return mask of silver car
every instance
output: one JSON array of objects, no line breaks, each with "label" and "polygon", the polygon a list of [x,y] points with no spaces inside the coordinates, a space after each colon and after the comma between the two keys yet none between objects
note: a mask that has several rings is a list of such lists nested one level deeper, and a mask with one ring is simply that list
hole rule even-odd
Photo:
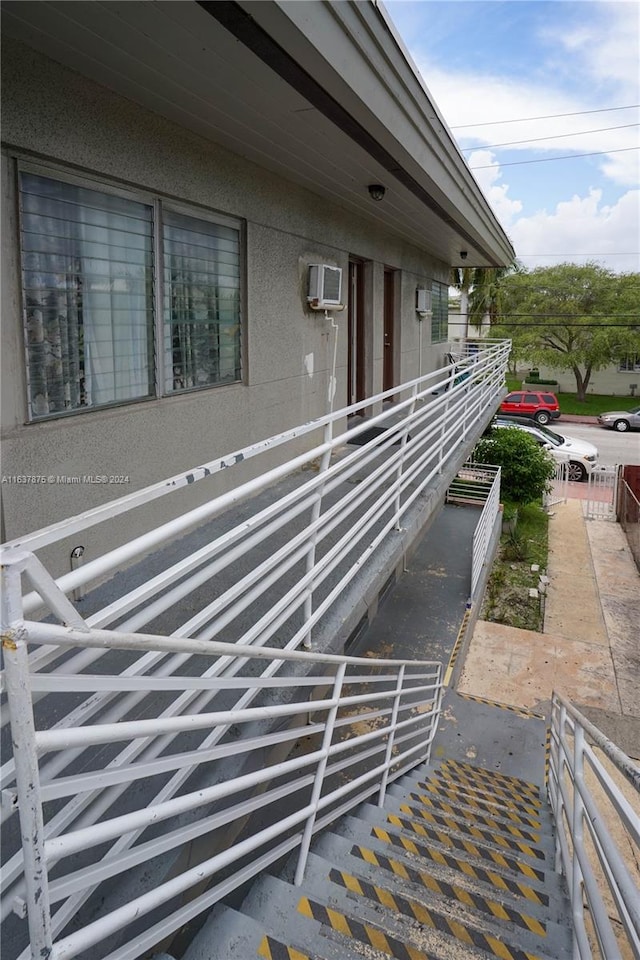
[{"label": "silver car", "polygon": [[640,429],[640,405],[627,411],[615,411],[602,413],[598,417],[598,423],[602,426],[613,429],[620,432],[625,432],[635,429]]}]

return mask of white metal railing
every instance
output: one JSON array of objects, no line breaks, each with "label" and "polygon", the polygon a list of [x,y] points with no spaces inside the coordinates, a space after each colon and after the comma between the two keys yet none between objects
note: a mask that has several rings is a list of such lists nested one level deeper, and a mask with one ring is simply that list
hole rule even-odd
[{"label": "white metal railing", "polygon": [[[373,793],[382,804],[387,784],[429,756],[442,698],[441,666],[435,663],[353,658],[92,630],[29,622],[5,633],[4,652],[15,759],[15,788],[5,793],[5,803],[19,802],[22,845],[13,837],[14,852],[4,865],[5,907],[28,919],[28,935],[22,931],[22,957],[72,958],[87,950],[114,960],[137,957],[287,852],[299,849],[299,883],[313,833]],[[153,653],[165,665],[170,659],[191,660],[191,671],[177,676],[160,668],[148,676],[102,668],[99,674],[30,672],[27,646],[53,643],[68,653],[108,646],[117,667],[126,655],[132,663]],[[29,689],[62,702],[86,696],[126,702],[134,692],[138,707],[114,723],[108,713],[98,722],[84,723],[81,709],[72,724],[42,726],[28,696]],[[241,830],[250,816],[259,816],[254,830],[245,838]],[[49,760],[65,756],[64,767],[53,770]],[[73,932],[64,931],[73,918]]]},{"label": "white metal railing", "polygon": [[[551,713],[551,743],[548,791],[557,829],[557,867],[566,874],[572,907],[574,938],[574,956],[586,960],[597,957],[603,960],[626,956],[640,957],[640,889],[638,883],[640,856],[640,818],[638,814],[640,795],[640,768],[566,700],[554,692]],[[629,784],[636,804],[626,797],[621,784]],[[616,840],[610,831],[617,827]]]},{"label": "white metal railing", "polygon": [[586,519],[616,521],[617,507],[617,491],[620,468],[616,465],[600,465],[590,473],[588,483],[588,497],[585,505]]},{"label": "white metal railing", "polygon": [[501,470],[499,466],[482,464],[470,460],[460,468],[447,493],[447,502],[453,503],[472,504],[481,507],[481,513],[473,535],[472,556],[471,599],[475,596],[484,566],[487,560],[491,540],[499,512],[500,504],[500,488]]},{"label": "white metal railing", "polygon": [[[120,805],[129,788],[126,778],[103,786],[102,771],[115,764],[145,763],[148,777],[158,776],[177,721],[211,706],[210,682],[216,686],[216,713],[244,711],[275,682],[290,654],[310,660],[296,648],[310,645],[312,632],[400,525],[444,468],[459,459],[502,395],[510,342],[483,343],[440,371],[331,414],[7,544],[3,552],[2,626],[8,632],[7,658],[16,646],[22,660],[3,721],[24,726],[22,754],[13,759],[8,748],[1,771],[3,839],[14,836],[15,850],[5,844],[3,915],[35,916],[40,940],[59,936],[93,889],[88,875],[52,888],[62,903],[50,924],[37,882],[48,874],[35,838],[46,845],[70,833],[90,832]],[[38,559],[38,550],[104,523],[200,482],[214,485],[210,500],[150,529],[54,579]],[[198,550],[186,544],[181,555],[161,553],[153,575],[128,576],[116,598],[105,601],[97,583],[196,527],[201,535]],[[39,831],[25,830],[20,844],[15,814],[29,808],[30,773],[34,784],[66,784],[71,794],[45,794],[47,824]],[[131,720],[171,726],[160,737],[144,726],[130,729],[130,742],[118,752],[115,741],[91,742],[90,730],[123,729]],[[204,767],[190,746],[189,764],[171,776],[152,803],[171,803],[181,793],[185,776]],[[127,827],[106,856],[137,863],[138,832]],[[281,461],[252,479],[242,472],[246,461],[266,454],[271,465],[276,451]],[[380,408],[385,400],[394,400],[392,407],[345,431],[346,415]],[[197,751],[218,747],[230,733],[228,721],[216,720],[216,741],[198,743]],[[75,793],[76,770],[84,770],[89,750],[94,768],[83,792]],[[247,648],[251,651],[265,688],[243,679],[249,674]],[[228,493],[215,490],[217,474],[239,476]],[[22,859],[31,879],[32,909],[27,908]],[[226,523],[229,508],[242,504],[244,515],[234,523]],[[349,441],[369,430],[372,438],[354,448]],[[244,503],[257,493],[264,493],[257,511]],[[81,609],[67,598],[78,592],[87,595]],[[26,655],[21,634],[25,622],[31,647]],[[155,930],[162,938],[173,921],[168,918]],[[195,725],[190,719],[180,737],[194,736]],[[214,765],[235,752],[226,747],[228,753],[210,756]],[[258,721],[257,714],[243,715],[232,723]],[[67,626],[36,622],[43,614]],[[139,956],[131,945],[118,958]],[[234,684],[243,692],[237,701],[230,692]],[[343,756],[330,769],[350,766]],[[57,882],[57,857],[53,855],[53,881]],[[190,686],[180,687],[183,675],[191,676]],[[312,449],[299,453],[302,437]],[[33,713],[41,741],[34,741]],[[106,882],[105,876],[95,867],[98,884]],[[219,638],[235,643],[214,647]],[[51,956],[74,956],[66,949]],[[214,870],[229,866],[223,857]],[[37,803],[31,813],[37,828]]]},{"label": "white metal railing", "polygon": [[568,456],[567,459],[556,461],[554,475],[551,479],[549,485],[543,495],[543,505],[546,510],[559,503],[566,503],[568,494],[569,461]]}]

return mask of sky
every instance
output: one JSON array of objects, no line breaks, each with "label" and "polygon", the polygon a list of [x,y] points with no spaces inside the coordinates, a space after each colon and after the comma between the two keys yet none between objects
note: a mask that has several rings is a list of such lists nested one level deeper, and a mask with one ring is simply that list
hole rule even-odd
[{"label": "sky", "polygon": [[640,271],[640,4],[634,0],[536,0],[384,0],[384,5],[491,206],[515,248],[518,258],[527,269],[565,262],[595,262],[618,273]]}]

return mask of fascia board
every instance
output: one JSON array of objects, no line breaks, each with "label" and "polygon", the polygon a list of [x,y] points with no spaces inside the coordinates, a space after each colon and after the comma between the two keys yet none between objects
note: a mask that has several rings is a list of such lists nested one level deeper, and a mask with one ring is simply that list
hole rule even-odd
[{"label": "fascia board", "polygon": [[456,145],[448,128],[380,4],[350,0],[333,3],[322,0],[274,0],[270,4],[258,0],[239,0],[238,5],[339,104],[357,121],[393,160],[386,165],[390,173],[399,179],[405,173],[424,189],[444,213],[443,219],[467,233],[480,248],[490,247],[494,258],[503,263],[509,263],[514,257],[513,248]]}]

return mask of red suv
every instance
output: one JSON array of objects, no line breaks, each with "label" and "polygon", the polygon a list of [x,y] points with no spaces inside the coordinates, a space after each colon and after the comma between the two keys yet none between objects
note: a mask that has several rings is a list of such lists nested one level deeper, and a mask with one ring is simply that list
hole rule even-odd
[{"label": "red suv", "polygon": [[510,393],[505,397],[500,406],[500,413],[529,417],[541,424],[545,424],[561,416],[557,399],[553,393],[543,392],[532,392],[518,391]]}]

